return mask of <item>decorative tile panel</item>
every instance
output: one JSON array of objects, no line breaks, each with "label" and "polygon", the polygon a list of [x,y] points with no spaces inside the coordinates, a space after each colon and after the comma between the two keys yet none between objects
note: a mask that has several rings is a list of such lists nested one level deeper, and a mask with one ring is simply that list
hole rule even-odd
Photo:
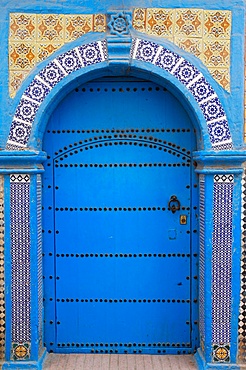
[{"label": "decorative tile panel", "polygon": [[242,231],[242,235],[241,258],[241,281],[240,302],[240,309],[238,325],[238,359],[239,363],[246,363],[246,300],[245,296],[246,288],[246,183],[245,168],[244,173],[242,180],[242,209],[241,213],[242,217],[241,221]]},{"label": "decorative tile panel", "polygon": [[231,326],[232,310],[231,306],[232,302],[232,273],[231,269],[232,261],[232,203],[234,183],[234,177],[231,173],[230,175],[214,175],[213,200],[213,226],[212,249],[212,284],[211,288],[212,296],[212,340],[213,348],[212,357],[214,362],[230,362],[230,356]]},{"label": "decorative tile panel", "polygon": [[188,37],[201,38],[203,35],[203,10],[199,9],[176,9],[175,14],[175,25],[174,34],[177,36],[184,37]]},{"label": "decorative tile panel", "polygon": [[166,37],[170,37],[173,35],[174,31],[174,14],[172,10],[172,9],[150,8],[146,14],[146,31],[147,33],[151,33],[157,36]]},{"label": "decorative tile panel", "polygon": [[41,176],[39,173],[37,176],[37,243],[38,241],[37,250],[37,259],[38,285],[37,283],[38,291],[38,327],[39,333],[40,345],[42,345],[42,328],[43,316],[42,318],[43,312],[42,308],[43,306],[43,283],[42,260],[42,181]]},{"label": "decorative tile panel", "polygon": [[45,42],[43,43],[37,43],[37,47],[36,51],[37,55],[37,63],[43,61],[56,51],[63,46],[63,43],[49,42]]},{"label": "decorative tile panel", "polygon": [[209,70],[215,80],[226,90],[230,92],[230,58],[231,18],[231,12],[223,10],[208,10],[188,8],[186,9],[148,8],[136,8],[133,12],[133,26],[137,31],[146,33],[150,35],[157,36],[170,40],[179,47],[193,54],[202,60]]},{"label": "decorative tile panel", "polygon": [[20,86],[23,81],[37,63],[45,59],[65,44],[78,38],[89,32],[106,32],[106,16],[103,14],[78,14],[74,15],[54,14],[40,14],[18,13],[10,13],[9,38],[9,88],[10,96],[14,97]]},{"label": "decorative tile panel", "polygon": [[67,42],[75,40],[85,34],[89,32],[93,31],[93,16],[91,15],[82,15],[84,16],[78,15],[70,15],[72,16],[67,15],[65,19],[65,39]]},{"label": "decorative tile panel", "polygon": [[156,43],[137,38],[133,40],[131,52],[132,59],[148,62],[170,73],[186,87],[196,100],[207,123],[208,131],[210,137],[210,141],[214,150],[225,150],[232,149],[232,140],[227,119],[226,114],[218,97],[211,85],[208,82],[203,75],[196,67],[179,55]]},{"label": "decorative tile panel", "polygon": [[11,329],[12,351],[13,359],[23,360],[30,358],[31,322],[30,308],[31,290],[30,263],[30,176],[25,174],[14,174],[10,176],[10,220],[11,242]]},{"label": "decorative tile panel", "polygon": [[36,45],[26,41],[24,42],[12,42],[10,43],[9,52],[9,70],[26,70],[30,71],[36,64]]},{"label": "decorative tile panel", "polygon": [[36,14],[22,13],[11,13],[10,16],[9,38],[10,41],[24,41],[22,40],[34,42],[36,41]]},{"label": "decorative tile panel", "polygon": [[203,20],[204,28],[204,34],[206,38],[217,39],[230,39],[231,31],[231,13],[230,11],[222,10],[204,10],[204,22]]},{"label": "decorative tile panel", "polygon": [[16,109],[14,117],[11,126],[7,144],[6,147],[7,150],[20,150],[26,147],[30,136],[32,125],[41,104],[55,86],[64,78],[69,74],[75,71],[86,67],[87,66],[105,61],[108,57],[106,40],[102,40],[79,46],[67,51],[67,52],[59,55],[44,67],[34,78],[24,92]]},{"label": "decorative tile panel", "polygon": [[1,174],[0,179],[0,359],[4,359],[5,357],[5,298],[4,294],[5,290],[4,277],[4,178]]},{"label": "decorative tile panel", "polygon": [[64,41],[65,28],[64,25],[64,16],[59,14],[38,14],[37,17],[37,39],[41,42],[45,42],[43,41],[50,42],[59,42]]}]

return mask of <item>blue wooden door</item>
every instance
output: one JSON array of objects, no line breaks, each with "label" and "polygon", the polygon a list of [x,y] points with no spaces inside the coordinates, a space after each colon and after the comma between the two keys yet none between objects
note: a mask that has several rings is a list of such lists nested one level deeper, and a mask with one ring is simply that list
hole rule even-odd
[{"label": "blue wooden door", "polygon": [[129,353],[192,353],[197,345],[197,271],[197,227],[196,223],[197,203],[197,186],[191,154],[195,147],[195,135],[188,115],[173,95],[164,88],[146,81],[109,78],[84,84],[70,93],[59,105],[50,119],[44,138],[44,149],[49,155],[45,166],[43,198],[45,312],[45,344],[49,351],[60,352]]}]

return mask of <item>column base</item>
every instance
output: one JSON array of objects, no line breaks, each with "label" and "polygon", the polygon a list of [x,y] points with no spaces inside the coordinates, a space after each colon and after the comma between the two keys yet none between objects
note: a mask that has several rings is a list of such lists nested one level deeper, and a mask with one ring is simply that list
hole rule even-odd
[{"label": "column base", "polygon": [[22,360],[14,361],[8,361],[4,362],[2,366],[2,370],[8,369],[19,370],[25,369],[32,370],[42,370],[43,364],[44,361],[47,354],[46,348],[38,361],[20,361]]},{"label": "column base", "polygon": [[199,348],[196,353],[194,357],[198,366],[198,369],[201,370],[240,370],[240,366],[236,364],[224,363],[206,363],[205,359],[200,348]]}]

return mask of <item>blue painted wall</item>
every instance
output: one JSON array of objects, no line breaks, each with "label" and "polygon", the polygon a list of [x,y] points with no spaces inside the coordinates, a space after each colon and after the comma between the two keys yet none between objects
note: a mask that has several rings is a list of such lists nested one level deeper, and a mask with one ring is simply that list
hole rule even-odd
[{"label": "blue painted wall", "polygon": [[[136,7],[158,7],[173,8],[174,4],[172,0],[166,1],[149,1],[145,0],[139,1],[136,0],[114,1],[113,6],[111,1],[83,1],[83,5],[79,0],[62,1],[64,0],[50,1],[37,1],[27,0],[21,2],[17,0],[7,1],[1,1],[0,27],[1,53],[0,90],[1,97],[0,110],[0,148],[4,148],[7,138],[12,118],[22,91],[22,88],[13,100],[9,97],[8,86],[8,43],[9,13],[14,12],[45,13],[62,13],[66,14],[73,13],[106,13],[111,10],[130,10]],[[232,10],[231,64],[231,93],[226,92],[221,86],[217,85],[217,91],[226,110],[228,117],[233,138],[234,147],[240,150],[245,146],[243,140],[243,117],[244,111],[243,107],[244,91],[244,21],[245,1],[241,0],[236,1],[220,0],[214,3],[209,0],[205,1],[198,1],[184,0],[175,2],[175,8],[195,8]],[[196,57],[191,56],[191,59],[198,61]],[[203,64],[199,59],[198,63]],[[206,67],[202,67],[206,71]]]}]

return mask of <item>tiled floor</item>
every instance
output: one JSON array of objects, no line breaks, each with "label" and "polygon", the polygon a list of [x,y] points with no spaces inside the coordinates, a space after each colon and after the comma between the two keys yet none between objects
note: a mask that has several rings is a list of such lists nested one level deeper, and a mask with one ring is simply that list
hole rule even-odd
[{"label": "tiled floor", "polygon": [[173,356],[167,355],[162,356],[156,355],[151,356],[149,355],[105,355],[97,354],[95,355],[91,354],[87,355],[81,354],[48,354],[44,363],[43,370],[196,370],[197,368],[193,356],[189,355],[171,355]]}]

